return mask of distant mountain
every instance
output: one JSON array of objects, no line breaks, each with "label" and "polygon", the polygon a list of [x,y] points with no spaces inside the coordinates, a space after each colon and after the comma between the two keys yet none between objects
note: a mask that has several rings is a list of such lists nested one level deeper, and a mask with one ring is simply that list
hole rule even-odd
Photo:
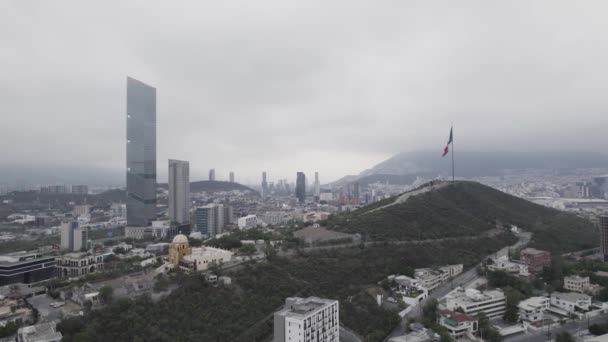
[{"label": "distant mountain", "polygon": [[[455,167],[456,175],[461,177],[494,176],[504,174],[506,170],[537,169],[563,169],[586,168],[608,168],[608,155],[591,152],[505,152],[496,151],[492,152],[455,152]],[[347,176],[333,183],[338,185],[363,179],[367,176],[390,175],[435,177],[439,175],[447,176],[451,174],[451,156],[442,157],[439,151],[416,151],[400,153],[354,176]]]},{"label": "distant mountain", "polygon": [[453,183],[445,183],[440,187],[410,197],[402,203],[394,204],[396,197],[372,204],[350,213],[330,216],[326,228],[352,234],[361,234],[371,240],[404,240],[435,239],[447,237],[475,236],[493,230],[500,224],[508,227],[512,224],[533,233],[531,246],[556,252],[565,252],[597,247],[597,233],[592,223],[572,214],[548,208],[507,194],[487,186],[474,182],[459,182]]},{"label": "distant mountain", "polygon": [[[248,187],[238,183],[234,183],[223,181],[196,181],[190,183],[190,192],[210,192],[231,191],[235,190],[242,191],[249,191],[253,194],[258,195],[258,192]],[[163,188],[168,189],[168,183],[157,184],[158,186]]]}]

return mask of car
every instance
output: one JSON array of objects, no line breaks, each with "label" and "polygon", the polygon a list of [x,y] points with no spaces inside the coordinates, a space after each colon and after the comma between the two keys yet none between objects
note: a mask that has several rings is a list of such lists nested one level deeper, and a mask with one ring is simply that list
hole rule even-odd
[{"label": "car", "polygon": [[64,306],[65,304],[65,302],[52,302],[54,303],[50,303],[50,306],[54,308],[58,308]]},{"label": "car", "polygon": [[391,297],[389,297],[388,296],[387,301],[392,303],[396,303],[398,302],[395,298]]}]

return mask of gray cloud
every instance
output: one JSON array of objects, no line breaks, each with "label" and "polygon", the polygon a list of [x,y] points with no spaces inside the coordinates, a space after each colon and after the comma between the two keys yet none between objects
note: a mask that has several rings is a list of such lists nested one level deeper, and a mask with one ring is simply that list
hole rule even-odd
[{"label": "gray cloud", "polygon": [[320,172],[324,182],[362,170],[400,151],[443,148],[451,120],[455,123],[458,148],[472,150],[588,149],[604,151],[608,77],[607,23],[604,18],[608,5],[602,1],[511,1],[507,2],[473,1],[232,1],[223,3],[208,1],[11,1],[0,2],[0,107],[2,159],[7,163],[92,167],[122,174],[125,157],[125,75],[130,75],[158,88],[158,162],[161,181],[166,173],[166,158],[190,159],[193,178],[204,178],[209,167],[215,167],[223,179],[234,169],[239,180],[257,182],[262,170],[268,170],[271,178],[293,178],[296,171]]}]

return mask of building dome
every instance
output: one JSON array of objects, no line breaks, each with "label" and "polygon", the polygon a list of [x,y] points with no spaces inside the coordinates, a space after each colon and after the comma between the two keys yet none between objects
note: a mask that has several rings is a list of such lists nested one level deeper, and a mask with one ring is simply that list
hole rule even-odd
[{"label": "building dome", "polygon": [[173,243],[188,243],[188,239],[185,235],[181,234],[179,234],[175,236],[172,242]]}]

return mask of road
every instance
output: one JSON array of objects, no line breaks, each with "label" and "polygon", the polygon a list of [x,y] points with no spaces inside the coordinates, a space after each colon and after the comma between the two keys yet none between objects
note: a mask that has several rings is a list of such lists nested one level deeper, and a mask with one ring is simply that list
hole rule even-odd
[{"label": "road", "polygon": [[608,314],[604,314],[591,318],[588,320],[570,321],[566,324],[549,329],[550,337],[547,336],[547,329],[546,328],[541,331],[533,332],[525,334],[517,334],[503,338],[503,342],[544,342],[553,339],[557,333],[564,331],[568,332],[574,336],[582,332],[586,332],[587,328],[587,324],[591,325],[595,323],[605,323],[608,319]]},{"label": "road", "polygon": [[[436,288],[429,294],[429,298],[441,299],[456,287],[459,286],[464,287],[478,279],[479,277],[476,270],[477,266],[481,265],[481,261],[480,263],[457,276],[450,281]],[[426,300],[414,308],[409,314],[404,317],[400,323],[387,337],[385,341],[392,337],[403,335],[406,333],[405,328],[408,319],[420,317],[421,313],[421,307],[425,304]],[[523,232],[518,235],[518,240],[514,245],[505,247],[497,252],[489,255],[481,260],[484,260],[488,257],[507,254],[510,248],[518,248],[527,245],[531,238],[531,233]]]}]

